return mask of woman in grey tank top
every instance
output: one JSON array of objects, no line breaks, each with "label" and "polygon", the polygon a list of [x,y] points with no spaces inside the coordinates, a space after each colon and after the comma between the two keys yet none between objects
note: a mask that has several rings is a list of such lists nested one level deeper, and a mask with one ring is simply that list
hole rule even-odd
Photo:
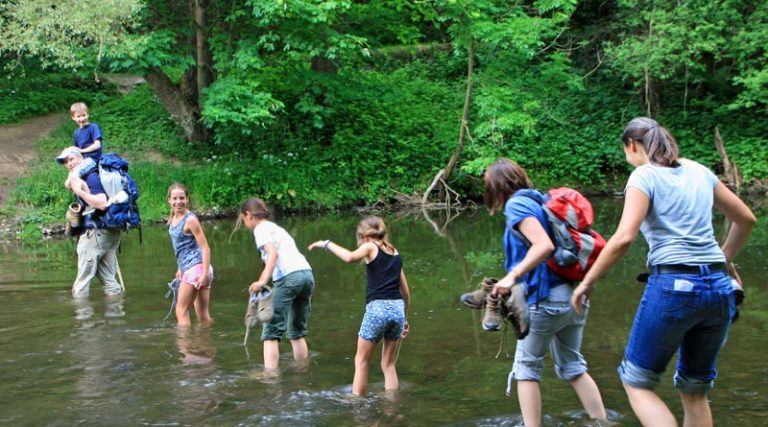
[{"label": "woman in grey tank top", "polygon": [[[675,352],[680,353],[673,382],[682,400],[685,425],[712,426],[713,420],[707,396],[716,376],[716,361],[735,313],[735,290],[741,290],[732,262],[745,243],[756,221],[750,209],[705,166],[680,157],[676,142],[669,131],[650,118],[640,117],[630,121],[624,129],[622,141],[627,161],[635,168],[626,185],[624,210],[617,229],[584,279],[573,292],[572,303],[578,311],[589,297],[597,280],[624,255],[640,230],[650,246],[647,264],[650,276],[636,314],[624,356],[617,370],[634,411],[643,425],[676,426],[677,422],[672,412],[653,390]],[[715,240],[711,219],[714,206],[733,223],[724,242],[720,244]]]}]

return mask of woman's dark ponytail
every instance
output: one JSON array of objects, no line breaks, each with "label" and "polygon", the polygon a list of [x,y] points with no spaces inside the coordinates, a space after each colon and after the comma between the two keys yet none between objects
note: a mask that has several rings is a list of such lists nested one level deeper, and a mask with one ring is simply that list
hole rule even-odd
[{"label": "woman's dark ponytail", "polygon": [[667,129],[661,126],[654,120],[647,117],[638,117],[631,120],[626,126],[621,139],[626,146],[632,141],[642,142],[650,163],[667,167],[675,167],[679,166],[679,150],[675,139]]}]

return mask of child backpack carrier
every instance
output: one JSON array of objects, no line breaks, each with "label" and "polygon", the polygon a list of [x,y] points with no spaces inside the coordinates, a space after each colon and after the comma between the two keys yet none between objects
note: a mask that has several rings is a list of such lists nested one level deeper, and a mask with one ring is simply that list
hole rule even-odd
[{"label": "child backpack carrier", "polygon": [[564,187],[549,190],[549,198],[541,205],[551,226],[555,248],[554,252],[547,262],[550,269],[559,276],[574,282],[582,280],[599,255],[606,243],[602,235],[591,229],[594,219],[593,209],[588,199],[576,190]]},{"label": "child backpack carrier", "polygon": [[116,229],[127,231],[138,227],[140,232],[141,222],[137,202],[139,191],[134,181],[128,172],[129,162],[114,153],[104,153],[98,164],[99,176],[108,198],[108,206],[104,214],[100,216],[100,220],[105,228]]},{"label": "child backpack carrier", "polygon": [[[576,282],[582,280],[589,269],[593,264],[606,243],[602,235],[591,229],[594,218],[593,210],[589,200],[576,190],[564,187],[549,190],[548,195],[544,196],[543,201],[530,196],[524,195],[540,203],[545,213],[552,232],[551,236],[555,247],[553,254],[547,260],[548,268],[559,276],[572,282]],[[529,246],[531,245],[520,232],[514,231]]]}]

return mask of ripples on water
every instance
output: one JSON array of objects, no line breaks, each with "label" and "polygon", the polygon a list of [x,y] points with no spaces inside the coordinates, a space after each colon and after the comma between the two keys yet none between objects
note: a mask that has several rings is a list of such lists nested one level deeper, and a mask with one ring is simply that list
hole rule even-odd
[{"label": "ripples on water", "polygon": [[[173,321],[162,321],[171,302],[163,297],[176,266],[164,227],[147,227],[141,247],[131,234],[125,237],[120,260],[128,291],[124,299],[106,300],[97,281],[92,286],[90,298],[84,302],[73,301],[68,290],[76,271],[74,245],[67,241],[45,243],[43,248],[6,248],[0,263],[0,394],[0,425],[283,425],[287,426],[374,425],[514,426],[522,423],[516,399],[503,396],[511,358],[497,357],[501,335],[480,330],[480,312],[462,308],[456,297],[475,286],[483,276],[499,275],[500,264],[498,220],[483,215],[459,217],[439,236],[428,222],[411,218],[387,218],[392,239],[403,256],[414,299],[408,318],[413,329],[401,349],[398,368],[402,389],[396,393],[385,393],[377,356],[369,371],[370,394],[363,398],[350,396],[357,331],[364,311],[364,267],[344,264],[324,252],[307,254],[317,280],[308,340],[311,354],[307,365],[292,361],[289,343],[283,343],[279,375],[264,375],[261,345],[257,337],[244,349],[242,320],[247,300],[246,287],[261,271],[251,235],[243,231],[228,243],[232,222],[204,223],[218,277],[213,288],[212,327],[177,330]],[[756,241],[741,261],[743,277],[751,284],[742,318],[733,328],[719,363],[720,380],[710,397],[718,425],[761,425],[768,413],[764,350],[768,344],[765,328],[768,290],[764,261],[765,242]],[[623,426],[637,426],[615,373],[642,288],[633,279],[642,268],[645,247],[637,243],[622,264],[600,284],[591,309],[584,347],[592,375],[601,389],[612,421]],[[598,426],[587,419],[571,387],[555,378],[550,359],[546,359],[542,386],[546,426]],[[301,245],[327,237],[351,248],[358,216],[291,218],[282,222]],[[676,413],[682,414],[668,371],[658,390]]]}]

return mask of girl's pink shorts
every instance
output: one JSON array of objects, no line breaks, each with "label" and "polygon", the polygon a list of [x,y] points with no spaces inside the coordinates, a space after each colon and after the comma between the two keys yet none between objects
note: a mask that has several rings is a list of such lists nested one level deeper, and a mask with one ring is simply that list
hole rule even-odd
[{"label": "girl's pink shorts", "polygon": [[187,283],[193,285],[196,289],[206,288],[210,288],[214,277],[213,272],[213,267],[209,264],[209,280],[207,285],[203,286],[197,286],[196,284],[202,275],[203,271],[203,264],[197,264],[184,272],[181,279],[182,283]]}]

